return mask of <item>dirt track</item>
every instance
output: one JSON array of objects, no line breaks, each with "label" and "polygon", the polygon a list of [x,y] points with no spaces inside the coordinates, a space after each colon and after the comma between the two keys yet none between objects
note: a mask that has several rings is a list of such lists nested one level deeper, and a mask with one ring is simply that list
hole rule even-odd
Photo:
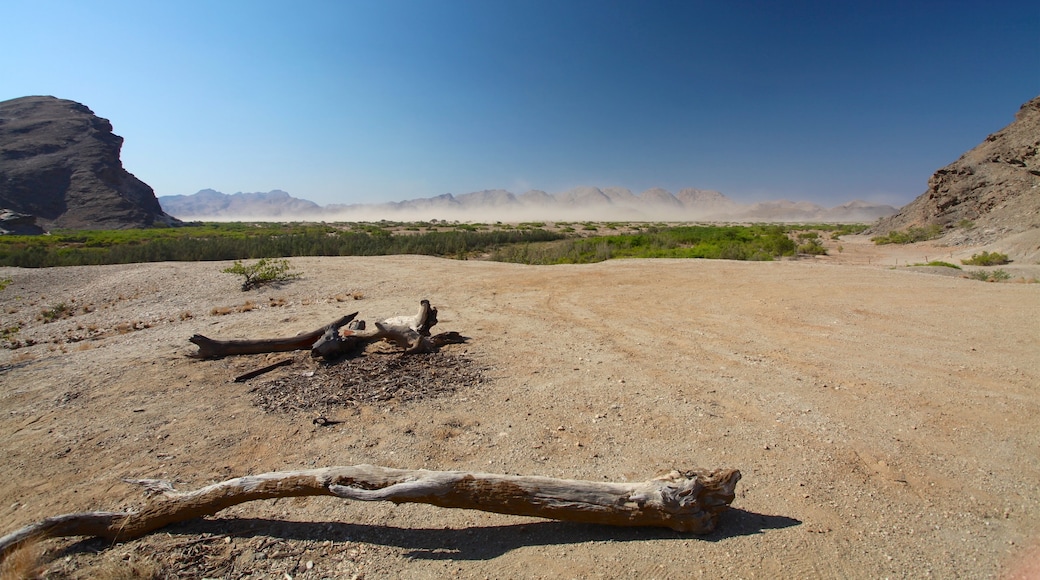
[{"label": "dirt track", "polygon": [[[257,502],[92,555],[102,542],[47,542],[53,573],[93,576],[99,566],[145,561],[169,574],[278,578],[564,577],[987,577],[1021,566],[1040,536],[1040,284],[986,283],[889,267],[895,260],[952,259],[925,245],[887,251],[853,239],[833,258],[765,263],[689,260],[608,262],[594,265],[541,267],[415,257],[293,259],[304,278],[281,287],[242,294],[222,263],[180,263],[34,270],[0,269],[0,277],[14,280],[0,295],[5,327],[22,322],[17,338],[38,344],[0,352],[0,499],[1,534],[51,514],[139,505],[143,497],[120,478],[164,478],[187,490],[238,475],[304,467],[371,463],[395,467],[483,471],[598,480],[642,480],[673,467],[733,467],[744,472],[735,502],[715,533],[701,538],[663,530],[606,528],[413,505],[347,503],[329,498]],[[255,385],[230,379],[277,357],[253,356],[210,361],[190,360],[188,337],[197,332],[220,338],[287,336],[315,328],[356,309],[368,320],[413,312],[421,297],[440,308],[440,331],[459,330],[471,343],[446,349],[486,368],[487,381],[442,398],[344,407],[334,427],[314,426],[308,414],[267,414],[254,405]],[[36,316],[62,302],[77,314],[46,324]],[[303,360],[273,374],[313,371]],[[1040,267],[1026,266],[1019,272],[1035,278]]]}]

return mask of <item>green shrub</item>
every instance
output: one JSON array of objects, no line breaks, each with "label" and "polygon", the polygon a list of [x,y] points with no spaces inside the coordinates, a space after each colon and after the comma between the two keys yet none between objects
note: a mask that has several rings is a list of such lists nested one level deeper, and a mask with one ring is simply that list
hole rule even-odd
[{"label": "green shrub", "polygon": [[942,234],[942,227],[936,223],[927,227],[913,227],[909,228],[905,231],[894,231],[890,232],[884,236],[876,236],[870,239],[877,245],[890,244],[909,244],[939,238]]},{"label": "green shrub", "polygon": [[1003,265],[1009,263],[1010,261],[1007,255],[1005,254],[995,252],[991,253],[984,251],[980,254],[973,254],[971,258],[966,260],[962,260],[962,264],[966,265],[981,266]]},{"label": "green shrub", "polygon": [[827,250],[817,238],[810,238],[807,242],[797,247],[797,251],[799,254],[814,255],[827,255]]},{"label": "green shrub", "polygon": [[243,276],[242,290],[246,291],[263,285],[274,284],[300,278],[302,273],[291,271],[291,265],[287,259],[268,259],[264,258],[250,265],[244,265],[239,261],[235,261],[234,265],[223,270],[223,273],[235,274]]},{"label": "green shrub", "polygon": [[0,279],[0,291],[4,290],[12,281],[10,278],[3,278],[5,279]]}]

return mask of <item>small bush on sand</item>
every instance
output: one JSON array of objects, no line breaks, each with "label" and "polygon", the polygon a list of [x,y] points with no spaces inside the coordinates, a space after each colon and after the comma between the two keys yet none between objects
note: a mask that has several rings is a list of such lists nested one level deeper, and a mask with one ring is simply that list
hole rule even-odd
[{"label": "small bush on sand", "polygon": [[984,251],[980,254],[973,254],[970,259],[962,260],[962,264],[976,266],[984,266],[1003,265],[1010,262],[1008,255],[996,252],[992,253]]},{"label": "small bush on sand", "polygon": [[239,261],[235,261],[234,265],[223,270],[223,273],[235,274],[243,276],[242,290],[246,291],[264,285],[275,284],[300,278],[302,274],[291,270],[291,265],[287,259],[270,259],[264,258],[253,264],[245,265]]},{"label": "small bush on sand", "polygon": [[969,278],[976,280],[988,282],[1000,282],[1010,280],[1010,274],[1002,269],[997,269],[999,270],[987,271],[979,270],[973,271],[968,274]]}]

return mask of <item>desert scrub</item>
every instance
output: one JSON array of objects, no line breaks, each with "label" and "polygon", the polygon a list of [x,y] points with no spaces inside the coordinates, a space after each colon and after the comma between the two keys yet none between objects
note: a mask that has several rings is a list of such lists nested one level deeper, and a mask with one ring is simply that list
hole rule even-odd
[{"label": "desert scrub", "polygon": [[63,302],[49,308],[42,310],[40,314],[40,318],[45,323],[49,323],[64,318],[71,317],[74,313],[73,308]]},{"label": "desert scrub", "polygon": [[0,279],[0,291],[4,290],[13,281],[9,278],[3,278],[5,279]]},{"label": "desert scrub", "polygon": [[942,227],[936,223],[927,227],[913,227],[909,228],[905,231],[893,231],[883,236],[876,236],[870,239],[877,245],[890,244],[907,244],[936,239],[942,235]]},{"label": "desert scrub", "polygon": [[1009,280],[1011,276],[1009,273],[1001,269],[996,269],[998,270],[988,271],[979,270],[971,271],[968,275],[968,277],[975,280],[987,282],[1000,282]]},{"label": "desert scrub", "polygon": [[962,264],[976,266],[986,266],[1003,265],[1010,262],[1008,255],[996,252],[992,253],[984,251],[980,254],[973,254],[971,259],[961,260]]},{"label": "desert scrub", "polygon": [[[809,238],[809,239],[797,247],[797,253],[808,255],[827,255],[827,250],[817,238]],[[802,239],[801,234],[799,234],[799,238]]]},{"label": "desert scrub", "polygon": [[3,343],[4,347],[12,349],[17,348],[21,346],[21,342],[15,338],[16,336],[21,329],[19,325],[14,325],[1,329],[0,330],[0,343]]},{"label": "desert scrub", "polygon": [[236,274],[245,277],[241,287],[244,292],[260,286],[280,283],[300,278],[302,274],[298,272],[292,271],[290,262],[285,259],[271,259],[263,258],[252,264],[246,265],[239,261],[235,261],[234,265],[223,270],[222,273]]},{"label": "desert scrub", "polygon": [[590,263],[617,258],[697,258],[765,261],[795,254],[796,246],[782,226],[677,226],[679,227],[651,228],[641,233],[568,239],[553,242],[509,245],[495,251],[490,255],[491,260],[545,265],[571,263]]}]

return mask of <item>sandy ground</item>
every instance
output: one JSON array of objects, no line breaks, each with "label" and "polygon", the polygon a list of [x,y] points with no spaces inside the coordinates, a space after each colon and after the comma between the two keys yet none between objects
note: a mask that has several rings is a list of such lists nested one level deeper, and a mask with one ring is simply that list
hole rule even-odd
[{"label": "sandy ground", "polygon": [[[829,257],[766,263],[690,260],[630,260],[591,265],[542,267],[409,256],[292,259],[304,278],[281,287],[243,293],[221,263],[175,263],[0,271],[11,283],[0,295],[3,327],[22,326],[12,337],[35,345],[0,351],[0,535],[52,514],[142,505],[142,493],[121,478],[163,478],[187,490],[242,474],[368,462],[392,467],[482,471],[607,481],[639,481],[673,468],[737,468],[744,474],[735,501],[711,536],[690,536],[666,530],[610,528],[408,504],[361,503],[321,498],[253,502],[125,544],[56,539],[43,544],[51,577],[92,577],[134,567],[169,577],[336,578],[543,578],[1010,577],[1038,559],[1040,517],[1040,283],[984,283],[905,267],[928,258],[952,261],[971,252],[923,245],[879,248],[852,235]],[[187,358],[194,332],[220,338],[292,336],[356,310],[367,320],[413,313],[420,297],[440,308],[440,330],[464,333],[471,342],[445,348],[486,368],[487,382],[438,399],[343,408],[338,426],[315,426],[306,414],[263,413],[254,403],[253,385],[230,380],[270,359],[263,355],[204,361]],[[75,315],[45,324],[39,313],[64,302]],[[1015,276],[1040,277],[1040,266],[1008,266]],[[307,373],[304,362],[271,373]]]}]

